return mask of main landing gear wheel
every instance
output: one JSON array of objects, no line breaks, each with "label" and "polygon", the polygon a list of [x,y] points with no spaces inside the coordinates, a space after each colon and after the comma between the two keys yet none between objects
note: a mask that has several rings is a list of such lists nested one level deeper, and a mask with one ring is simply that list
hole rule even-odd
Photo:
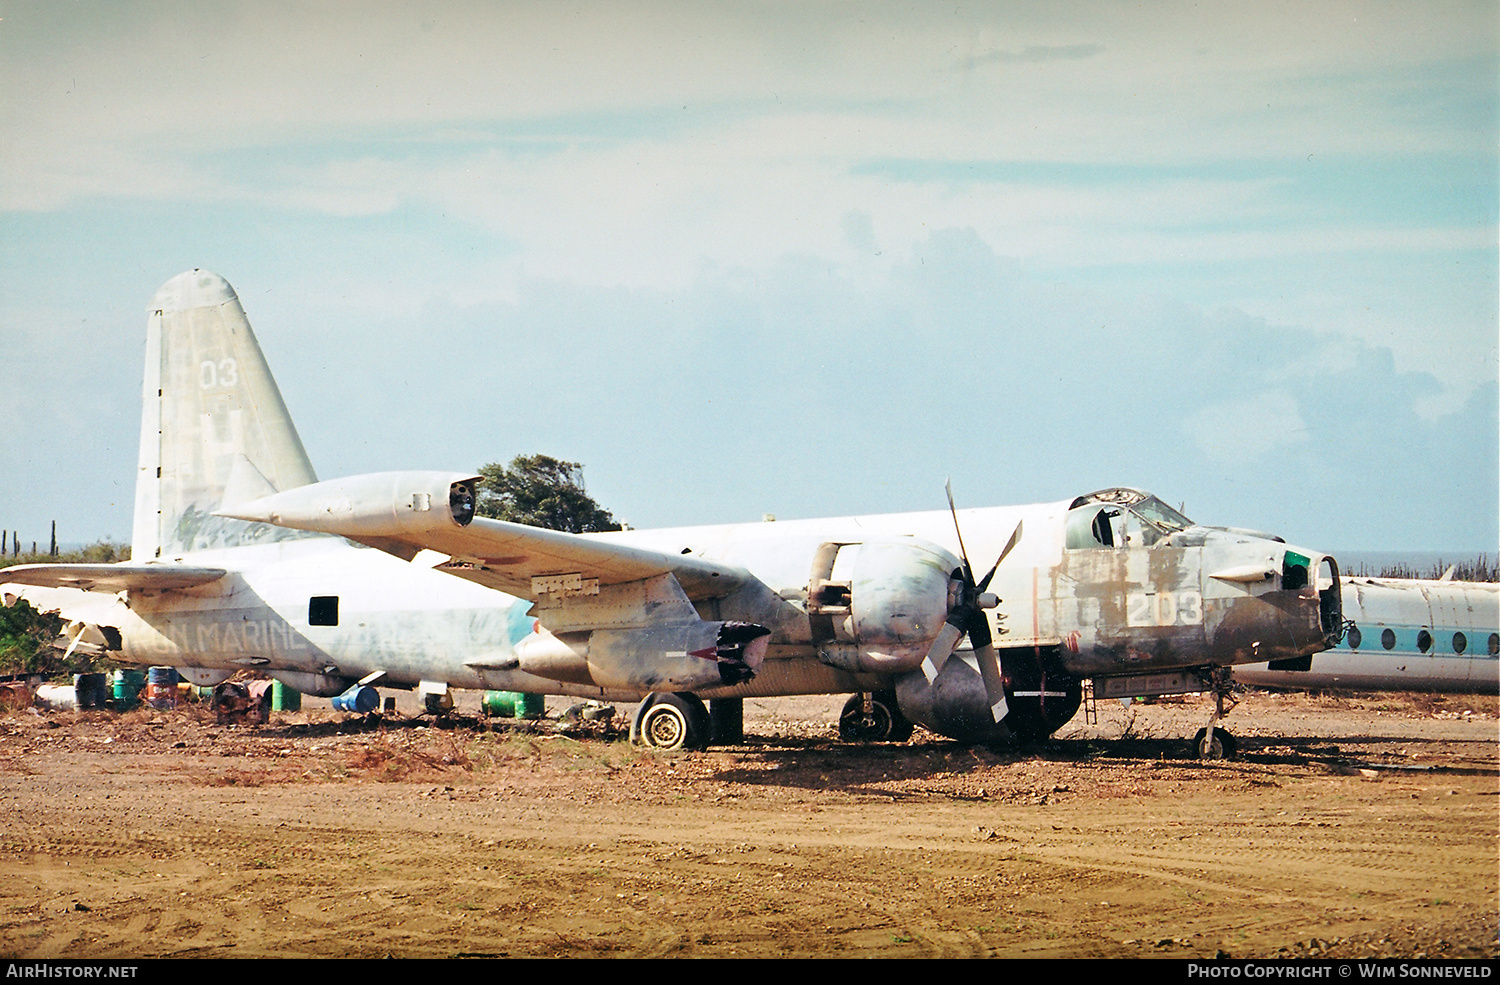
[{"label": "main landing gear wheel", "polygon": [[1044,648],[1034,653],[1022,652],[1007,655],[1005,665],[1009,711],[1004,723],[1016,741],[1023,742],[1044,741],[1074,717],[1082,701],[1082,684],[1064,669],[1056,648]]},{"label": "main landing gear wheel", "polygon": [[669,751],[686,749],[695,750],[706,748],[712,733],[712,725],[708,711],[701,699],[690,693],[661,693],[647,696],[637,708],[632,723],[631,736],[633,741],[650,748]]},{"label": "main landing gear wheel", "polygon": [[1211,761],[1233,759],[1237,752],[1237,741],[1232,734],[1223,729],[1215,727],[1200,729],[1195,736],[1195,746],[1200,760]]},{"label": "main landing gear wheel", "polygon": [[868,712],[865,708],[865,697],[862,693],[852,696],[842,709],[839,720],[839,736],[841,741],[866,743],[873,742],[903,742],[910,739],[915,727],[900,711],[893,691],[881,691],[870,695]]}]

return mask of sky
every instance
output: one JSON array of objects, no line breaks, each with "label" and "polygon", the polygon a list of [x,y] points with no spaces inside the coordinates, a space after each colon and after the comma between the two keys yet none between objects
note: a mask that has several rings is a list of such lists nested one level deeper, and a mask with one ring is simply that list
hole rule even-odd
[{"label": "sky", "polygon": [[0,364],[5,374],[0,461],[0,526],[46,544],[52,519],[65,543],[130,537],[147,303],[160,283],[191,267],[216,271],[236,287],[320,478],[396,469],[469,470],[531,452],[583,463],[589,493],[635,528],[944,508],[947,479],[961,507],[1052,501],[1119,484],[1149,489],[1199,522],[1267,530],[1312,549],[1497,552],[1499,518],[1500,17],[1493,2],[1015,3],[540,3],[0,2]]}]

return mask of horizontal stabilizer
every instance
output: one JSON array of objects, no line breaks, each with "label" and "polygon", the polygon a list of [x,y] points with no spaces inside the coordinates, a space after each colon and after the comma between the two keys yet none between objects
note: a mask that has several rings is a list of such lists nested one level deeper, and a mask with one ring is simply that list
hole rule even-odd
[{"label": "horizontal stabilizer", "polygon": [[126,564],[41,564],[19,565],[0,569],[0,583],[52,588],[68,588],[107,593],[129,590],[144,591],[159,591],[189,588],[217,581],[226,575],[226,569],[163,564]]}]

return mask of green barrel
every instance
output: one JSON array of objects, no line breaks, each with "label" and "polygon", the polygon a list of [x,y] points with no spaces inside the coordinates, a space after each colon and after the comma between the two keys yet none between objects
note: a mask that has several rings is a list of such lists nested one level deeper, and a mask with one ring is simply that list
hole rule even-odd
[{"label": "green barrel", "polygon": [[298,711],[301,707],[301,693],[277,680],[272,683],[272,711]]},{"label": "green barrel", "polygon": [[146,684],[147,674],[146,670],[122,669],[115,672],[113,684],[113,698],[117,710],[124,711],[134,708],[138,704],[140,692]]},{"label": "green barrel", "polygon": [[545,695],[502,691],[485,691],[481,703],[481,711],[485,716],[508,718],[517,717],[530,719],[543,717],[545,713]]},{"label": "green barrel", "polygon": [[481,701],[481,713],[487,717],[514,717],[514,705],[512,692],[490,691],[484,691]]}]

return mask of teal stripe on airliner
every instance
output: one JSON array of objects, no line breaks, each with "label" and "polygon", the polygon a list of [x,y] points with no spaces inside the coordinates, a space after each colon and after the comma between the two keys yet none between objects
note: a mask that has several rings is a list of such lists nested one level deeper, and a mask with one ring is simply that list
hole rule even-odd
[{"label": "teal stripe on airliner", "polygon": [[[1403,654],[1418,657],[1431,657],[1498,658],[1489,649],[1490,637],[1500,631],[1467,629],[1441,628],[1434,630],[1427,626],[1382,624],[1364,625],[1355,624],[1361,638],[1357,648],[1351,644],[1352,632],[1346,635],[1340,647],[1356,652]],[[1427,652],[1422,652],[1418,646],[1418,636],[1425,629],[1432,633],[1433,641]],[[1454,633],[1463,633],[1467,644],[1461,654],[1454,649]],[[1382,644],[1382,634],[1390,629],[1395,637],[1393,646],[1388,649]]]}]

